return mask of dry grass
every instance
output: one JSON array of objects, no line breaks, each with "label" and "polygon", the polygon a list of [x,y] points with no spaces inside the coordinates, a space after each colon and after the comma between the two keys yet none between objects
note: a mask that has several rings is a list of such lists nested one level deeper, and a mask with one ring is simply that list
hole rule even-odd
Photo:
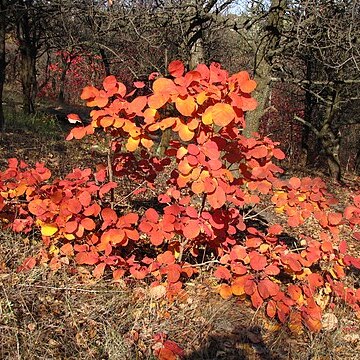
[{"label": "dry grass", "polygon": [[[75,275],[70,266],[52,274],[47,268],[37,267],[28,273],[17,273],[16,269],[27,256],[36,253],[38,246],[37,239],[30,236],[26,238],[6,231],[0,231],[0,359],[110,359],[154,359],[152,350],[154,334],[162,332],[185,349],[187,360],[238,359],[258,360],[281,359],[301,360],[306,359],[358,359],[360,347],[360,325],[349,308],[341,305],[334,311],[338,324],[334,330],[313,334],[306,332],[299,336],[292,336],[286,328],[281,328],[264,317],[262,310],[255,312],[247,302],[237,303],[235,299],[224,301],[215,292],[209,276],[206,272],[186,286],[189,297],[170,303],[162,299],[155,301],[149,294],[146,283],[126,283],[114,284],[106,278],[98,282],[91,281],[87,268],[80,268]],[[64,142],[65,131],[50,124],[51,134],[47,131],[39,133],[29,129],[18,130],[2,135],[0,149],[2,157],[0,166],[4,166],[6,158],[13,156],[27,159],[31,163],[38,160],[44,160],[57,175],[66,173],[76,166],[88,166],[94,162],[91,152],[92,143]],[[347,281],[358,282],[359,274],[352,274]],[[95,158],[102,155],[97,153]]]}]

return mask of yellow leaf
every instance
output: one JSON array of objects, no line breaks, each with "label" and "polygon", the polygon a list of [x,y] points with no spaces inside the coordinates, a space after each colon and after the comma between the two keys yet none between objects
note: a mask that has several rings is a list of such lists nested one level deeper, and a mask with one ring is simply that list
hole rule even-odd
[{"label": "yellow leaf", "polygon": [[49,251],[50,255],[51,254],[57,255],[59,252],[59,248],[57,246],[53,245],[51,245]]},{"label": "yellow leaf", "polygon": [[131,152],[135,151],[137,149],[140,142],[140,138],[136,139],[132,138],[131,136],[128,140],[128,141],[126,145],[127,150]]},{"label": "yellow leaf", "polygon": [[212,114],[210,106],[209,109],[208,107],[204,113],[203,113],[202,117],[202,121],[205,125],[209,125],[213,123],[213,119]]},{"label": "yellow leaf", "polygon": [[43,224],[41,228],[41,234],[44,236],[51,236],[55,234],[58,230],[57,226],[53,224]]},{"label": "yellow leaf", "polygon": [[74,240],[75,238],[76,237],[72,234],[65,234],[63,235],[65,239],[70,240]]},{"label": "yellow leaf", "polygon": [[306,200],[306,195],[299,195],[298,198],[299,201],[302,202]]},{"label": "yellow leaf", "polygon": [[284,211],[285,206],[280,206],[282,207],[276,207],[275,210],[276,213],[279,214],[283,213]]}]

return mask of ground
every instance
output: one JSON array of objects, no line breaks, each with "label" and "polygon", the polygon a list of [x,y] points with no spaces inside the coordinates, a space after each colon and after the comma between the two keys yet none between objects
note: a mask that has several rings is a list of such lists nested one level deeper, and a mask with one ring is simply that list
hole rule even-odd
[{"label": "ground", "polygon": [[[217,293],[214,281],[205,267],[198,278],[186,284],[187,296],[170,303],[161,297],[156,298],[149,293],[146,283],[121,282],[114,285],[109,277],[96,281],[92,280],[86,267],[81,268],[75,273],[71,267],[64,268],[53,274],[47,268],[37,267],[26,273],[15,271],[24,258],[36,252],[40,244],[36,237],[15,235],[4,229],[1,233],[0,252],[0,359],[153,359],[154,334],[163,333],[185,350],[184,359],[247,359],[251,360],[280,359],[300,360],[305,359],[358,359],[360,351],[360,325],[351,310],[341,304],[332,312],[327,313],[327,324],[319,334],[312,334],[306,331],[300,335],[292,335],[287,328],[265,318],[261,310],[256,313],[248,302],[235,299],[223,300]],[[32,164],[36,161],[44,161],[56,176],[61,176],[75,167],[93,166],[94,162],[106,161],[106,155],[100,144],[87,141],[63,141],[70,126],[58,120],[66,110],[52,108],[34,119],[23,119],[20,113],[11,112],[11,120],[6,131],[0,138],[0,168],[4,168],[8,157],[17,157]],[[349,175],[345,178],[346,186],[332,183],[327,179],[333,192],[340,198],[340,207],[345,206],[351,190],[357,189],[357,179]],[[349,281],[358,282],[359,274],[349,274]],[[124,191],[131,192],[132,184],[124,185]],[[352,251],[359,252],[358,244],[352,243]]]}]

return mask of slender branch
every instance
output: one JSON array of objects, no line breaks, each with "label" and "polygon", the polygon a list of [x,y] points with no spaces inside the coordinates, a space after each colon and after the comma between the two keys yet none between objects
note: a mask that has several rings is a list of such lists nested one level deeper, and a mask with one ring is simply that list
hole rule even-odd
[{"label": "slender branch", "polygon": [[309,122],[303,119],[296,115],[294,117],[295,121],[296,120],[308,127],[315,133],[317,137],[320,137],[320,132]]}]

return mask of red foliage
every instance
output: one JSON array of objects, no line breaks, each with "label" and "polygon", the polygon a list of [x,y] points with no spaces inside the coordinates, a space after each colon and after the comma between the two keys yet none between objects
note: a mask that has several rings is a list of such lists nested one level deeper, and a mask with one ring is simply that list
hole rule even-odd
[{"label": "red foliage", "polygon": [[[199,66],[186,74],[180,61],[169,64],[170,78],[156,78],[148,96],[133,97],[142,84],[134,83],[135,89],[129,92],[114,76],[106,77],[100,90],[92,86],[85,87],[81,96],[93,109],[91,125],[72,129],[67,139],[80,139],[100,128],[111,137],[111,149],[114,161],[112,171],[115,178],[127,175],[157,192],[160,207],[147,209],[143,214],[131,213],[122,214],[108,206],[108,195],[117,184],[107,179],[107,172],[76,169],[64,179],[48,183],[51,173],[40,163],[33,169],[12,158],[7,170],[0,174],[0,211],[13,219],[9,225],[16,231],[27,232],[35,228],[40,229],[46,251],[42,251],[36,260],[49,263],[50,268],[55,270],[73,258],[77,264],[95,265],[93,275],[98,279],[106,271],[112,271],[115,282],[125,275],[138,279],[153,278],[153,287],[161,284],[167,287],[167,296],[171,299],[182,291],[183,281],[196,273],[204,250],[213,255],[220,264],[214,270],[214,276],[220,281],[219,294],[226,299],[233,295],[249,298],[256,309],[264,305],[268,316],[290,324],[290,328],[299,330],[303,324],[313,331],[320,331],[322,309],[316,299],[323,291],[330,292],[344,300],[359,314],[359,290],[347,288],[341,281],[350,266],[360,268],[360,260],[347,254],[346,242],[340,236],[341,225],[348,224],[353,228],[353,237],[359,240],[360,198],[354,196],[354,205],[349,206],[344,213],[332,212],[331,207],[335,202],[321,179],[295,178],[281,180],[276,176],[283,171],[273,162],[284,158],[284,154],[270,138],[245,138],[241,132],[245,125],[244,112],[255,108],[257,102],[248,94],[257,86],[247,73],[241,72],[231,76],[217,64]],[[249,210],[259,203],[264,196],[270,197],[276,212],[286,215],[289,226],[298,227],[312,216],[323,230],[318,238],[304,237],[291,244],[282,237],[282,227],[275,223],[261,230],[249,225],[248,221],[255,217]],[[170,128],[176,134],[164,159],[151,155],[157,131]],[[158,172],[168,173],[167,190],[163,192],[154,186]],[[35,265],[33,260],[26,259],[21,269],[26,270]],[[162,354],[174,353],[174,347],[163,344]],[[166,167],[171,164],[177,164],[172,171]]]}]

